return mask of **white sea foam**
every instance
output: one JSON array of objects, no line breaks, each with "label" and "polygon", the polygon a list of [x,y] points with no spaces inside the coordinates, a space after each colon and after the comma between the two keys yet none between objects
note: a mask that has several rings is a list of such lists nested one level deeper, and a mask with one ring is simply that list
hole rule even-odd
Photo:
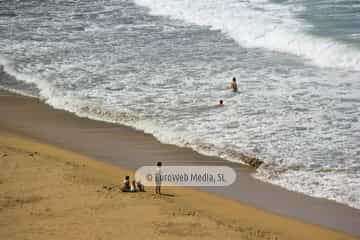
[{"label": "white sea foam", "polygon": [[[56,92],[58,92],[47,80],[43,80],[38,77],[28,73],[22,73],[16,70],[15,67],[15,63],[8,59],[2,56],[0,56],[0,63],[3,67],[4,72],[14,77],[16,80],[23,81],[29,84],[33,84],[37,86],[40,91],[41,95],[35,97],[47,98],[57,97],[56,96]],[[34,97],[36,96],[32,94],[30,94],[20,90],[15,90],[9,89],[7,90],[12,90],[13,92],[28,96]]]},{"label": "white sea foam", "polygon": [[[184,131],[180,130],[187,124],[184,120],[176,120],[181,128],[171,127],[171,124],[166,124],[168,116],[163,116],[163,122],[144,118],[124,108],[119,109],[109,103],[113,100],[113,96],[109,95],[107,99],[99,100],[92,100],[60,91],[55,94],[54,87],[46,81],[38,81],[32,77],[17,73],[11,66],[8,60],[5,66],[8,73],[13,74],[19,78],[30,83],[37,83],[46,102],[55,108],[69,111],[74,113],[78,116],[103,121],[123,124],[153,135],[161,142],[191,148],[200,153],[211,156],[218,156],[231,161],[241,162],[241,154],[246,153],[246,142],[250,143],[255,138],[249,139],[251,129],[247,134],[245,129],[241,132],[236,132],[238,141],[237,146],[232,146],[228,144],[234,141],[231,136],[228,143],[224,134],[213,133],[213,137],[209,136],[206,129],[199,123],[189,127]],[[360,184],[355,174],[350,178],[348,172],[336,173],[336,169],[320,174],[310,169],[305,169],[302,164],[298,169],[296,165],[302,163],[295,159],[288,158],[288,153],[284,149],[280,153],[278,147],[269,145],[267,158],[266,159],[267,164],[262,167],[255,176],[259,179],[273,183],[291,190],[308,194],[312,196],[330,199],[347,204],[356,208],[360,208],[358,195],[356,190]],[[224,115],[214,114],[211,121],[215,123],[223,123],[226,118],[227,120],[226,124],[229,129],[232,122],[236,123],[235,128],[239,127],[237,119],[237,114],[228,110]],[[277,167],[270,166],[275,163],[278,161],[271,161],[271,156],[282,154],[286,160],[285,166]],[[257,127],[257,123],[253,117],[249,122],[254,122],[248,126]],[[104,94],[99,88],[93,95]],[[234,150],[239,148],[239,146],[244,146],[241,153]],[[219,124],[214,125],[209,123],[211,128],[219,128]],[[222,131],[229,137],[227,131]],[[191,127],[194,127],[194,132],[191,131]],[[250,150],[247,154],[252,154]],[[345,190],[349,194],[344,194]],[[248,149],[252,149],[251,145]]]},{"label": "white sea foam", "polygon": [[227,0],[220,1],[216,0],[200,0],[196,1],[184,0],[134,0],[138,4],[150,8],[150,13],[154,15],[160,15],[167,16],[200,25],[210,26],[214,30],[219,30],[232,38],[242,46],[250,48],[265,48],[270,50],[293,54],[297,55],[309,60],[314,64],[324,67],[329,67],[344,68],[357,71],[360,70],[360,50],[346,45],[329,38],[316,37],[306,32],[311,26],[305,22],[295,19],[293,11],[297,10],[283,5],[271,3],[266,0],[247,1]]},{"label": "white sea foam", "polygon": [[[71,11],[57,7],[52,19],[34,17],[32,9],[25,11],[21,19],[12,19],[14,35],[0,38],[0,53],[14,61],[0,60],[6,71],[25,83],[34,84],[40,89],[40,96],[53,107],[70,111],[80,116],[105,121],[124,124],[152,134],[162,142],[191,148],[204,154],[219,156],[232,161],[239,161],[242,153],[255,155],[267,162],[256,177],[306,194],[333,199],[355,207],[359,207],[358,188],[360,179],[359,174],[360,124],[358,116],[360,84],[358,80],[360,73],[349,69],[356,69],[357,49],[347,54],[348,46],[332,40],[313,36],[305,32],[310,26],[295,19],[292,13],[300,9],[270,3],[265,0],[243,2],[227,0],[189,1],[156,1],[136,0],[140,4],[150,7],[153,14],[165,15],[182,20],[173,21],[167,18],[150,16],[141,8],[128,1],[107,1],[116,11],[97,17],[98,2],[88,1],[82,13],[84,18],[72,17]],[[239,77],[239,94],[234,94],[227,89],[228,81],[233,76]],[[280,54],[276,51],[296,54],[312,60],[314,65],[304,64],[303,58],[287,54]],[[315,65],[332,66],[332,60],[340,69],[323,69]],[[225,100],[225,108],[214,107],[220,98]],[[322,166],[332,165],[329,170],[317,175],[321,168],[315,164]],[[349,62],[341,62],[342,56],[349,58]],[[210,26],[213,31],[195,24]],[[54,10],[54,4],[43,7]],[[26,86],[15,83],[14,88]],[[82,11],[75,1],[78,13]],[[239,45],[256,49],[243,49]],[[68,26],[82,26],[77,29]]]},{"label": "white sea foam", "polygon": [[[111,107],[107,107],[105,103],[97,101],[93,101],[72,96],[64,96],[60,97],[52,97],[46,100],[46,103],[57,109],[62,109],[73,113],[80,117],[84,117],[95,120],[121,124],[152,135],[157,138],[161,142],[167,144],[173,144],[182,147],[187,147],[207,156],[218,156],[230,161],[247,164],[241,160],[245,152],[238,152],[223,148],[211,143],[206,143],[195,135],[190,134],[187,132],[179,131],[169,126],[164,126],[159,122],[152,120],[142,118],[125,109],[117,110]],[[249,152],[248,151],[248,156],[254,155]]]},{"label": "white sea foam", "polygon": [[[257,172],[254,176],[259,179],[285,188],[289,190],[306,194],[319,198],[324,198],[347,204],[352,207],[360,209],[360,202],[357,200],[360,199],[360,192],[356,190],[360,189],[360,183],[355,175],[350,177],[348,171],[343,169],[327,169],[326,167],[322,167],[322,169],[316,170],[307,169],[301,166],[289,168],[284,168],[275,170],[271,167],[263,166]],[[343,193],[347,191],[347,195]]]}]

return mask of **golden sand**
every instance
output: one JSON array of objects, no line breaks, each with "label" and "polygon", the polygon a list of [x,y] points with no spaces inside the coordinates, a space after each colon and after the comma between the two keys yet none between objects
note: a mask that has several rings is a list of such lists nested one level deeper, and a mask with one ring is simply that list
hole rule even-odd
[{"label": "golden sand", "polygon": [[180,187],[167,188],[163,190],[166,195],[154,195],[153,189],[147,188],[145,193],[121,193],[118,187],[125,175],[133,176],[131,171],[103,163],[72,152],[67,151],[20,136],[0,131],[0,240],[15,239],[113,239],[259,239],[293,239],[306,240],[310,239],[343,240],[356,238],[348,235],[266,212],[246,205],[201,191]]}]

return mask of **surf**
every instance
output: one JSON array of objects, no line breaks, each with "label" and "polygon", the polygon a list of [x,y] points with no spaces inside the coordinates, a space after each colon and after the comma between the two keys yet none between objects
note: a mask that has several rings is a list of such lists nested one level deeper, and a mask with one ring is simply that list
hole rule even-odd
[{"label": "surf", "polygon": [[342,68],[360,72],[360,50],[353,46],[342,43],[328,37],[321,37],[310,34],[308,30],[312,28],[311,24],[296,18],[296,12],[299,11],[299,6],[293,6],[277,4],[264,0],[241,1],[231,0],[225,0],[221,1],[213,0],[201,0],[197,1],[179,0],[160,0],[156,1],[148,0],[135,0],[135,3],[150,10],[150,14],[154,15],[167,16],[174,19],[182,20],[189,23],[210,27],[213,30],[220,31],[237,42],[241,46],[247,48],[262,48],[274,51],[296,55],[311,63],[320,67],[333,68]]}]

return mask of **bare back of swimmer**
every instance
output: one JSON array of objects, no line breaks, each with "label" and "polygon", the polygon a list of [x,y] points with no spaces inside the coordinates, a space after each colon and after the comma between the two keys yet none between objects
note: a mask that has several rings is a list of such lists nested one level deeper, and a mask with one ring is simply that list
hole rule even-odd
[{"label": "bare back of swimmer", "polygon": [[231,83],[231,87],[235,93],[236,92],[238,91],[237,82],[236,84],[236,79],[234,76]]}]

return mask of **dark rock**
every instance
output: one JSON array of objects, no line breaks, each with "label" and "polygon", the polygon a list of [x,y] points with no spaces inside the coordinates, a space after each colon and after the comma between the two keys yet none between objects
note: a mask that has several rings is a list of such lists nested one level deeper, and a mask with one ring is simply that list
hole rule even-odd
[{"label": "dark rock", "polygon": [[247,156],[243,155],[242,160],[245,163],[252,167],[256,168],[260,167],[260,166],[263,162],[263,161],[255,157]]}]

